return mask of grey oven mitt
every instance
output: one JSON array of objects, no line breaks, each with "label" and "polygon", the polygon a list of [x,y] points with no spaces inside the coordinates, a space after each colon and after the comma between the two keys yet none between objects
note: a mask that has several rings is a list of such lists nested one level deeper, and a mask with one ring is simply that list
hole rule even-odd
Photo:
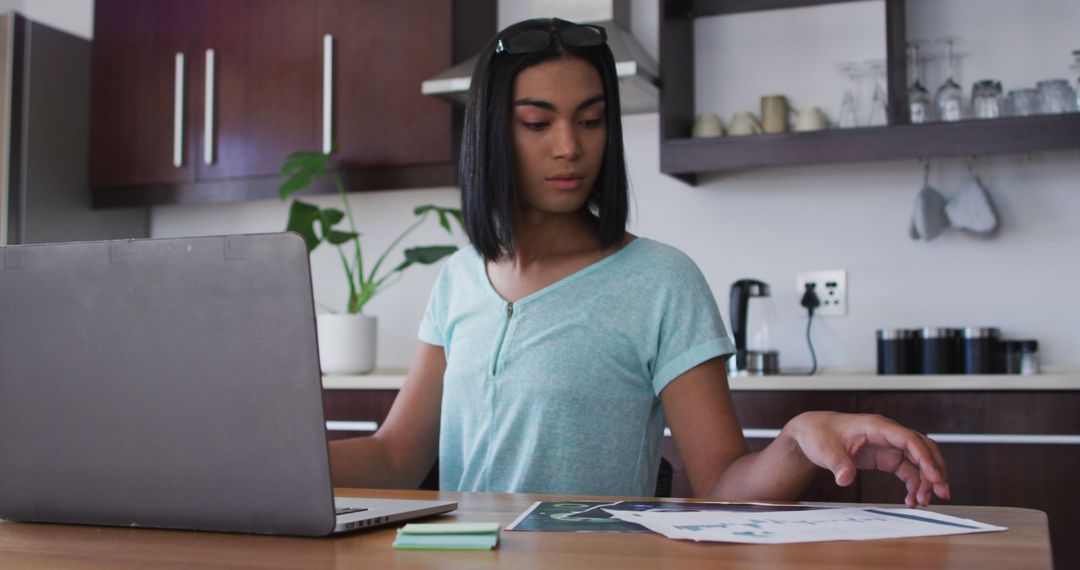
[{"label": "grey oven mitt", "polygon": [[948,228],[950,223],[945,212],[946,200],[939,192],[926,183],[916,196],[909,233],[912,239],[932,240]]},{"label": "grey oven mitt", "polygon": [[998,219],[993,204],[985,187],[979,177],[974,177],[972,186],[949,201],[945,207],[945,211],[950,223],[954,226],[976,234],[986,236],[992,234],[998,227]]}]

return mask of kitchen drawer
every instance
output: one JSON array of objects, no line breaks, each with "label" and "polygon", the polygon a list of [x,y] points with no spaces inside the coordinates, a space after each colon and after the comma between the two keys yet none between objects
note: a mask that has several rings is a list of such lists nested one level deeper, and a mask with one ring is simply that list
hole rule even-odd
[{"label": "kitchen drawer", "polygon": [[[397,395],[398,390],[323,390],[323,397],[325,418],[329,425],[328,438],[332,440],[371,434],[383,424]],[[369,429],[356,429],[360,423],[370,424]],[[347,422],[354,423],[352,427],[337,422]]]},{"label": "kitchen drawer", "polygon": [[859,395],[859,411],[866,413],[880,413],[914,429],[928,433],[955,434],[1080,435],[1080,392],[864,392]]}]

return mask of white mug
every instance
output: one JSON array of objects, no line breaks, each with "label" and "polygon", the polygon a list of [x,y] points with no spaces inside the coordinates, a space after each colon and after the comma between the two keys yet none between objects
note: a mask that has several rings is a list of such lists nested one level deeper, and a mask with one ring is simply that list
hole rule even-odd
[{"label": "white mug", "polygon": [[800,132],[822,130],[828,128],[828,122],[822,110],[818,107],[806,107],[799,110],[796,115],[794,130]]},{"label": "white mug", "polygon": [[729,135],[736,136],[762,133],[762,129],[757,120],[751,112],[736,112],[733,116],[728,129]]},{"label": "white mug", "polygon": [[719,137],[724,135],[724,128],[721,119],[716,114],[707,112],[699,114],[694,124],[692,136],[696,138],[707,137]]}]

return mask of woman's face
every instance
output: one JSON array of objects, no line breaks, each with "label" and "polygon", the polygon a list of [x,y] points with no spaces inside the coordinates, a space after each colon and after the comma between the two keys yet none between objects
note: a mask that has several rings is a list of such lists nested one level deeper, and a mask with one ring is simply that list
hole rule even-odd
[{"label": "woman's face", "polygon": [[604,91],[600,76],[592,65],[578,58],[566,58],[544,62],[525,69],[514,80],[511,129],[519,194],[519,209],[522,213],[532,210],[556,214],[575,212],[582,208],[598,177],[606,144],[606,135]]}]

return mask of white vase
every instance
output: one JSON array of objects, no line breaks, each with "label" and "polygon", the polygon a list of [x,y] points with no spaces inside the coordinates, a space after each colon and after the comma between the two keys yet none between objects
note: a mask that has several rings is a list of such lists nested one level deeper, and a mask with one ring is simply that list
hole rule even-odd
[{"label": "white vase", "polygon": [[376,335],[377,323],[376,317],[359,314],[327,314],[317,314],[317,329],[320,361],[322,372],[327,375],[361,374],[369,372],[375,368]]}]

